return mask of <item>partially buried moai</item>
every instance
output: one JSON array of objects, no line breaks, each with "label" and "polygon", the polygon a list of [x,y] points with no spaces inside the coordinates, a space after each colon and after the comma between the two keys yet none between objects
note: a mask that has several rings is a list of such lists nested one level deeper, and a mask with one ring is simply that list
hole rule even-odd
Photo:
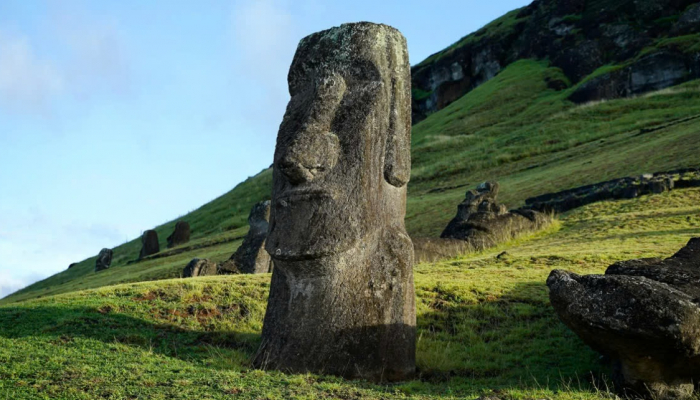
[{"label": "partially buried moai", "polygon": [[288,75],[291,98],[278,134],[274,161],[272,207],[266,249],[273,259],[274,267],[261,344],[254,361],[255,366],[293,372],[314,372],[381,381],[409,379],[415,372],[415,299],[412,268],[413,246],[404,226],[407,184],[410,174],[411,93],[409,62],[405,39],[400,32],[389,26],[362,22],[344,25],[310,35],[300,42]]}]

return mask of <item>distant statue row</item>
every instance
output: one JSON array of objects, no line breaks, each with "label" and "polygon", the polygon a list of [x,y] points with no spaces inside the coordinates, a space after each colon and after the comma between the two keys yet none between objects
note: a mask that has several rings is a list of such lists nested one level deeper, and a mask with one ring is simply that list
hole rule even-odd
[{"label": "distant statue row", "polygon": [[[139,255],[138,260],[160,252],[160,246],[157,232],[154,230],[146,230],[142,236],[142,247]],[[184,221],[180,221],[176,223],[173,233],[167,239],[167,247],[170,248],[189,242],[190,238],[190,226],[188,222]],[[110,268],[113,256],[113,250],[105,248],[100,251],[97,257],[95,264],[95,272],[99,272]],[[78,264],[70,264],[69,269],[76,265]]]}]

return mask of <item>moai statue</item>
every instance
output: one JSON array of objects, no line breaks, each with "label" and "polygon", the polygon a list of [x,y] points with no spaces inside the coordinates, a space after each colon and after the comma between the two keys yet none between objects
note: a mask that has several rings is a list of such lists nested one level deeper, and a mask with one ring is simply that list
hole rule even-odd
[{"label": "moai statue", "polygon": [[142,236],[142,248],[139,255],[139,260],[150,255],[158,253],[160,251],[159,244],[158,235],[155,230],[145,230]]},{"label": "moai statue", "polygon": [[252,208],[248,220],[250,228],[241,245],[228,261],[219,266],[219,274],[240,273],[248,273],[252,274],[261,273],[268,273],[272,271],[272,262],[270,256],[264,248],[266,238],[269,224],[270,206],[270,200],[257,203]]},{"label": "moai statue", "polygon": [[108,269],[111,265],[112,260],[113,256],[113,252],[111,249],[103,248],[99,253],[96,260],[95,268],[95,272],[97,272]]},{"label": "moai statue", "polygon": [[363,22],[345,25],[313,34],[300,41],[288,77],[291,98],[279,130],[274,160],[272,206],[266,249],[275,263],[262,335],[262,342],[254,361],[256,367],[295,372],[312,372],[381,381],[394,381],[410,378],[415,372],[415,299],[413,277],[413,246],[404,226],[407,184],[410,174],[411,91],[410,68],[405,38],[393,27]]},{"label": "moai statue", "polygon": [[175,226],[173,233],[167,237],[167,247],[170,248],[189,242],[190,238],[190,226],[188,222],[184,221],[178,221]]}]

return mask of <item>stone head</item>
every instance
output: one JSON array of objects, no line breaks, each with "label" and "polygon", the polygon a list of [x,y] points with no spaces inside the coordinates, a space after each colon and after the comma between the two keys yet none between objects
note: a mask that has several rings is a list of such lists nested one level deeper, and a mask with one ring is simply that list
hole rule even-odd
[{"label": "stone head", "polygon": [[388,26],[362,22],[344,25],[313,34],[301,40],[289,71],[288,80],[291,98],[279,130],[274,160],[271,220],[266,248],[273,258],[290,260],[313,259],[342,252],[352,247],[363,237],[383,227],[397,226],[403,229],[406,187],[410,174],[410,145],[411,111],[410,68],[405,39],[397,30]]}]

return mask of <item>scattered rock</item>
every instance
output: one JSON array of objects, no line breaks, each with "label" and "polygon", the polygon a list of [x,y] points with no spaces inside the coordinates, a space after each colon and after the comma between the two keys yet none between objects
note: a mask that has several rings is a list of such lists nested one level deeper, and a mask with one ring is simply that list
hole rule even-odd
[{"label": "scattered rock", "polygon": [[270,200],[256,203],[251,210],[248,220],[250,228],[241,245],[228,261],[220,265],[219,269],[219,273],[224,274],[249,273],[267,273],[272,272],[272,261],[270,256],[264,248],[269,223],[270,211]]},{"label": "scattered rock", "polygon": [[474,249],[479,250],[491,247],[511,239],[522,233],[540,229],[548,223],[548,219],[544,214],[531,210],[516,210],[508,211],[505,206],[497,202],[497,198],[499,187],[498,183],[492,182],[484,182],[475,189],[467,191],[465,199],[458,207],[457,215],[450,222],[442,233],[441,238],[457,239],[467,241]]},{"label": "scattered rock", "polygon": [[103,248],[99,253],[96,260],[95,269],[95,273],[109,268],[111,264],[113,256],[113,252],[111,249]]},{"label": "scattered rock", "polygon": [[669,259],[644,259],[625,261],[611,265],[604,275],[583,276],[560,270],[552,271],[547,281],[550,291],[550,301],[561,320],[591,347],[614,360],[614,379],[617,389],[625,394],[653,398],[688,397],[693,393],[694,383],[700,381],[700,308],[697,303],[700,296],[700,237],[695,239]]},{"label": "scattered rock", "polygon": [[184,269],[182,275],[183,278],[192,277],[202,276],[217,275],[217,264],[212,262],[206,259],[193,258],[187,265]]},{"label": "scattered rock", "polygon": [[617,199],[631,199],[642,195],[663,193],[678,188],[700,187],[700,169],[683,169],[680,170],[650,174],[644,174],[638,177],[631,177],[616,179],[608,181],[526,199],[526,209],[562,213],[594,202]]},{"label": "scattered rock", "polygon": [[155,230],[146,230],[142,236],[142,248],[139,255],[139,260],[150,255],[158,253],[160,250],[159,246],[158,235]]},{"label": "scattered rock", "polygon": [[184,221],[178,221],[175,226],[173,233],[167,238],[167,247],[170,248],[189,242],[190,238],[190,226],[188,222]]},{"label": "scattered rock", "polygon": [[397,381],[411,378],[415,372],[415,294],[413,282],[413,246],[404,226],[407,184],[410,174],[411,95],[410,68],[405,38],[396,30],[388,26],[364,22],[345,25],[311,35],[301,40],[288,75],[291,99],[279,131],[275,153],[270,225],[265,246],[274,263],[268,303],[262,333],[262,343],[254,359],[255,366],[301,373],[311,372],[380,381]]}]

